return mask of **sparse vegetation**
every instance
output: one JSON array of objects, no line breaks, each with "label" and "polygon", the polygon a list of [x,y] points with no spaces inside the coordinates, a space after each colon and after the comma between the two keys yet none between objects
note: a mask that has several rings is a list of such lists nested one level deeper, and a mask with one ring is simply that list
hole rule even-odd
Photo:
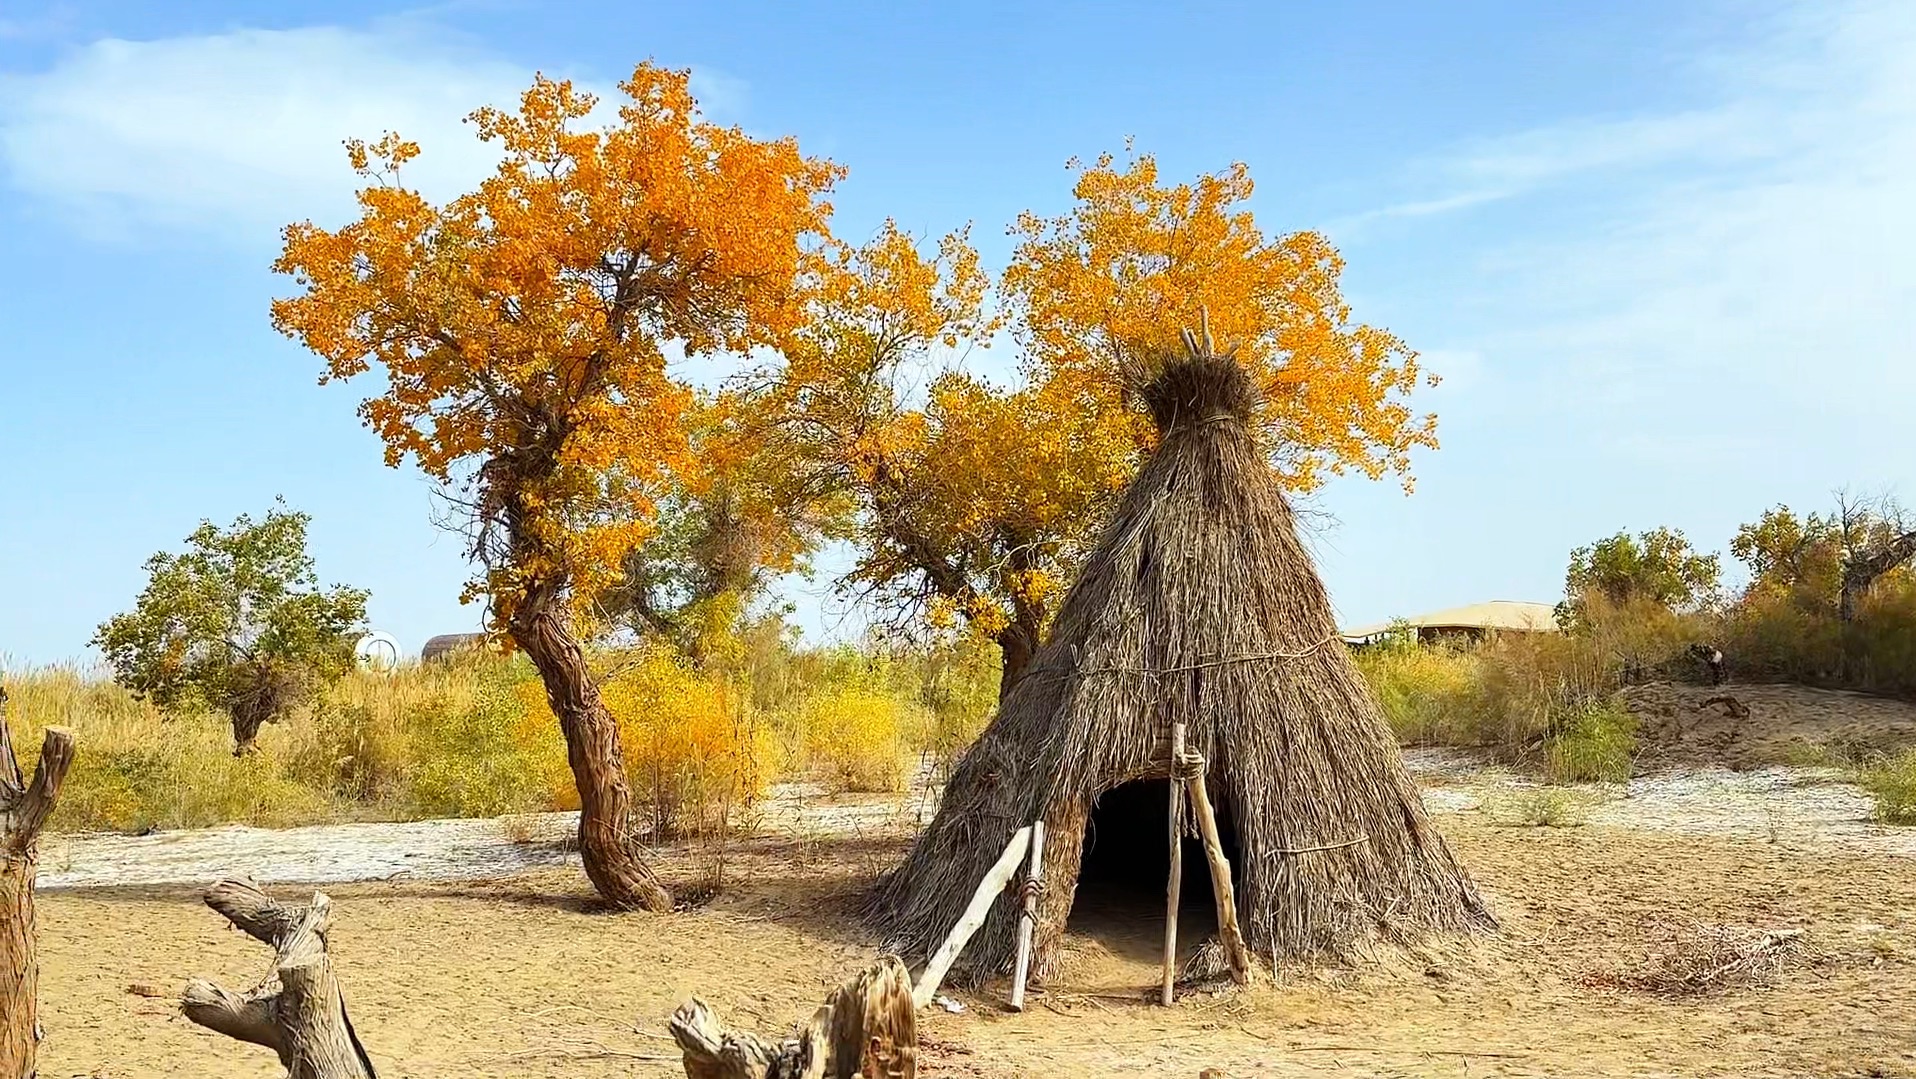
[{"label": "sparse vegetation", "polygon": [[1857,769],[1854,774],[1856,780],[1874,799],[1878,819],[1886,823],[1906,825],[1916,824],[1916,748],[1909,748]]},{"label": "sparse vegetation", "polygon": [[1539,786],[1486,801],[1481,808],[1484,815],[1499,825],[1510,827],[1539,827],[1556,828],[1581,826],[1587,822],[1594,799],[1582,792],[1555,786]]},{"label": "sparse vegetation", "polygon": [[[536,673],[526,659],[478,651],[449,662],[348,675],[259,736],[255,752],[235,758],[227,719],[201,706],[167,711],[99,675],[70,667],[10,670],[6,679],[21,748],[36,746],[46,725],[72,726],[85,746],[68,777],[52,828],[62,831],[177,829],[231,823],[276,827],[340,820],[502,816],[578,808],[563,741]],[[775,633],[773,645],[748,640],[739,646],[753,657],[736,671],[700,670],[663,644],[595,655],[608,707],[619,725],[639,827],[661,837],[705,835],[746,822],[767,785],[783,775],[813,775],[842,790],[897,790],[920,754],[944,761],[968,744],[995,704],[998,670],[989,641],[922,648],[796,650]]]}]

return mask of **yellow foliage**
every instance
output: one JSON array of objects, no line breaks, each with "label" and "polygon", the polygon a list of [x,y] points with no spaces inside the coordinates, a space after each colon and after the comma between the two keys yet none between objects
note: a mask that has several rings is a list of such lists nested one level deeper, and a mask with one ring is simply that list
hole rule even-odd
[{"label": "yellow foliage", "polygon": [[698,673],[663,649],[649,649],[602,685],[602,694],[619,727],[629,776],[638,795],[650,798],[655,835],[700,834],[725,829],[730,809],[746,807],[757,799],[774,768],[776,754],[769,733],[759,725],[739,693],[723,677]]},{"label": "yellow foliage", "polygon": [[804,740],[805,755],[814,768],[825,775],[838,789],[852,791],[895,791],[905,787],[907,737],[914,718],[895,695],[853,686],[824,692],[807,699],[799,708],[796,721]]},{"label": "yellow foliage", "polygon": [[1187,183],[1162,185],[1154,157],[1133,154],[1123,166],[1107,153],[1088,166],[1074,161],[1076,207],[1058,218],[1022,214],[1012,232],[1021,240],[1002,285],[1021,330],[1034,380],[1062,379],[1111,423],[1127,428],[1142,446],[1151,433],[1119,400],[1123,382],[1138,366],[1177,349],[1180,329],[1196,329],[1206,313],[1215,338],[1249,367],[1263,394],[1261,419],[1285,482],[1305,491],[1350,468],[1376,479],[1391,471],[1407,478],[1411,449],[1436,446],[1434,416],[1414,416],[1402,399],[1421,383],[1431,383],[1404,342],[1383,329],[1353,322],[1339,283],[1344,260],[1324,236],[1308,230],[1267,238],[1244,205],[1255,185],[1242,163]]}]

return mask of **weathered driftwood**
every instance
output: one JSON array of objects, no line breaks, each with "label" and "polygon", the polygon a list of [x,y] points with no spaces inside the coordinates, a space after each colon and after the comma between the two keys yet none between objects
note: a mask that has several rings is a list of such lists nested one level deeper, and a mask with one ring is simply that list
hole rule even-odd
[{"label": "weathered driftwood", "polygon": [[1014,833],[998,860],[987,872],[975,892],[970,903],[944,943],[927,963],[913,992],[913,998],[918,1008],[930,1003],[950,968],[990,911],[993,904],[1024,857],[1031,838],[1032,826],[1025,826]]},{"label": "weathered driftwood", "polygon": [[1205,779],[1205,761],[1196,753],[1187,753],[1180,759],[1178,771],[1189,794],[1208,864],[1219,929],[1219,938],[1234,981],[1241,986],[1249,983],[1250,957],[1238,922],[1230,864],[1224,853]]},{"label": "weathered driftwood", "polygon": [[[1174,777],[1169,784],[1169,874],[1167,886],[1167,908],[1162,966],[1161,1003],[1166,1006],[1172,1004],[1175,994],[1177,938],[1180,899],[1182,887],[1182,828],[1181,813],[1184,791],[1181,784]],[[1173,771],[1184,754],[1185,740],[1185,723],[1174,722],[1172,728],[1171,758]]]},{"label": "weathered driftwood", "polygon": [[678,1009],[670,1023],[670,1033],[682,1051],[684,1070],[690,1079],[913,1079],[917,1074],[916,1012],[908,969],[896,957],[886,956],[836,990],[805,1026],[776,1045],[748,1032],[725,1030],[713,1008],[696,999]]},{"label": "weathered driftwood", "polygon": [[75,744],[72,732],[59,728],[48,728],[31,783],[26,782],[15,755],[6,718],[6,692],[0,686],[0,1076],[34,1076],[40,1031],[37,1015],[37,969],[34,894],[38,836],[54,808],[62,782],[71,763]]},{"label": "weathered driftwood", "polygon": [[1033,822],[1026,880],[1021,893],[1022,909],[1017,952],[1009,1004],[1013,1010],[1022,1011],[1030,962],[1033,932],[1037,917],[1037,902],[1042,885],[1043,873],[1044,824],[1042,820]]},{"label": "weathered driftwood", "polygon": [[204,901],[240,930],[275,949],[274,964],[261,984],[242,994],[197,979],[188,985],[182,997],[182,1011],[190,1021],[234,1038],[273,1049],[292,1079],[376,1079],[375,1070],[351,1023],[326,950],[331,903],[323,894],[315,893],[307,906],[281,905],[247,880],[225,879],[208,888]]}]

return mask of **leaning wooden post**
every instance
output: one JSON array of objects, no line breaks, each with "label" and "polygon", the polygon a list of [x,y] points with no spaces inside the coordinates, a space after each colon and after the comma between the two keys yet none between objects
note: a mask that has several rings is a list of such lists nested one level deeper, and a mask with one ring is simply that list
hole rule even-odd
[{"label": "leaning wooden post", "polygon": [[325,895],[316,893],[303,908],[277,903],[249,881],[228,878],[217,883],[206,892],[205,902],[241,930],[275,949],[276,955],[267,979],[243,995],[199,979],[189,984],[182,997],[182,1012],[189,1020],[223,1034],[275,1050],[291,1079],[376,1079],[374,1068],[350,1021],[326,951],[331,904]]},{"label": "leaning wooden post", "polygon": [[1230,866],[1223,850],[1211,802],[1208,796],[1203,757],[1187,752],[1180,761],[1180,772],[1185,776],[1184,783],[1189,793],[1209,868],[1213,895],[1215,900],[1220,939],[1235,982],[1240,985],[1249,984],[1250,958],[1237,918]]},{"label": "leaning wooden post", "polygon": [[71,730],[48,727],[31,783],[26,782],[15,755],[5,713],[8,696],[0,686],[0,1076],[34,1076],[40,1035],[37,1011],[36,919],[34,901],[38,838],[56,803],[61,784],[73,758],[75,739]]},{"label": "leaning wooden post", "polygon": [[1037,914],[1037,902],[1042,885],[1044,830],[1043,820],[1038,820],[1032,826],[1028,870],[1022,893],[1022,901],[1014,975],[1010,998],[1010,1007],[1014,1010],[1022,1010],[1030,962],[1034,925]]},{"label": "leaning wooden post", "polygon": [[1179,908],[1182,883],[1181,830],[1181,811],[1184,792],[1176,777],[1178,762],[1184,753],[1185,727],[1184,722],[1174,722],[1172,726],[1171,762],[1172,774],[1169,784],[1169,876],[1167,888],[1167,909],[1164,944],[1161,1001],[1162,1005],[1170,1005],[1174,999]]},{"label": "leaning wooden post", "polygon": [[1023,858],[1031,838],[1032,826],[1026,826],[1015,832],[1000,857],[983,878],[968,906],[945,942],[931,958],[921,974],[912,996],[917,1007],[921,1008],[930,1003],[951,965],[985,919],[992,905]]}]

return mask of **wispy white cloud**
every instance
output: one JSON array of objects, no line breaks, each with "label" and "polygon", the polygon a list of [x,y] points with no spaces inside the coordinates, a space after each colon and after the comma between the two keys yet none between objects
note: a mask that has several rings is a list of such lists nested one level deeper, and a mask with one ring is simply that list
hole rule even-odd
[{"label": "wispy white cloud", "polygon": [[1351,252],[1353,266],[1383,266],[1391,281],[1368,291],[1398,310],[1386,320],[1442,369],[1450,353],[1481,359],[1466,394],[1433,397],[1445,450],[1419,459],[1419,497],[1407,500],[1359,484],[1336,487],[1331,499],[1348,526],[1326,572],[1348,613],[1364,619],[1496,595],[1553,596],[1569,549],[1621,527],[1681,526],[1703,547],[1718,547],[1767,504],[1820,501],[1835,487],[1916,492],[1916,462],[1907,451],[1910,403],[1916,396],[1916,197],[1916,6],[1899,0],[1804,0],[1744,47],[1700,59],[1679,81],[1704,93],[1661,112],[1564,123],[1456,147],[1449,155],[1407,167],[1410,196],[1333,233]]},{"label": "wispy white cloud", "polygon": [[[1480,309],[1479,323],[1449,345],[1482,351],[1491,371],[1523,381],[1522,395],[1557,394],[1553,409],[1633,411],[1634,424],[1726,425],[1794,410],[1883,418],[1895,395],[1916,392],[1916,367],[1907,357],[1916,335],[1916,203],[1908,177],[1916,174],[1916,7],[1895,0],[1802,6],[1749,49],[1702,60],[1720,100],[1708,108],[1595,122],[1580,120],[1462,147],[1436,171],[1469,181],[1462,188],[1370,214],[1406,218],[1377,243],[1413,240],[1417,216],[1481,206],[1484,217],[1471,231],[1483,241],[1463,287]],[[1697,443],[1732,449],[1741,441],[1709,437]],[[1488,203],[1526,198],[1506,211]]]},{"label": "wispy white cloud", "polygon": [[[493,148],[478,141],[463,119],[478,104],[512,105],[534,72],[454,42],[415,19],[389,21],[367,29],[321,26],[287,30],[248,30],[146,41],[101,40],[70,51],[50,68],[33,74],[0,74],[0,166],[14,188],[60,209],[89,231],[126,234],[161,225],[248,242],[270,241],[277,226],[298,218],[335,219],[351,212],[354,182],[341,143],[394,130],[421,143],[425,153],[409,168],[409,179],[432,197],[444,198],[468,188],[497,162]],[[694,85],[708,109],[721,117],[742,107],[746,88],[740,80],[700,71]],[[603,101],[616,95],[616,86],[587,84]]]}]

